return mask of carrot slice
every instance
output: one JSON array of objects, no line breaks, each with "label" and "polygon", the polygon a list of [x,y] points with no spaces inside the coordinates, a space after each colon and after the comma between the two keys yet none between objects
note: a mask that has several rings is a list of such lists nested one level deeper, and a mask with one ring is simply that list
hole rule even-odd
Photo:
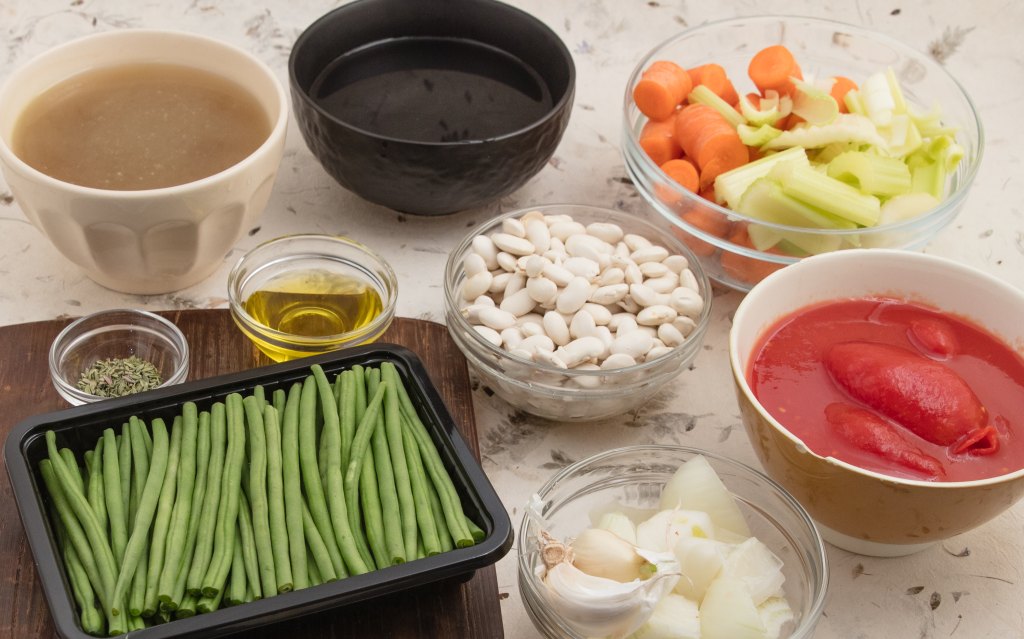
[{"label": "carrot slice", "polygon": [[840,113],[848,113],[844,98],[849,91],[858,89],[857,84],[849,78],[842,76],[835,76],[830,95],[835,99],[838,104]]},{"label": "carrot slice", "polygon": [[696,161],[698,167],[704,171],[713,160],[720,172],[743,165],[749,160],[749,154],[735,130],[722,115],[712,108],[705,105],[695,104],[686,107],[680,111],[676,118],[675,136],[686,156]]},{"label": "carrot slice", "polygon": [[650,119],[663,120],[671,116],[677,107],[685,99],[692,87],[688,73],[676,64],[668,61],[656,61],[645,71],[633,91],[633,98],[639,110]]},{"label": "carrot slice", "polygon": [[711,63],[689,69],[689,75],[693,86],[704,85],[729,104],[735,106],[739,100],[738,94],[722,66]]},{"label": "carrot slice", "polygon": [[649,120],[642,128],[639,139],[639,144],[656,165],[660,166],[671,160],[677,159],[682,156],[682,150],[675,138],[675,120],[674,115],[662,120]]},{"label": "carrot slice", "polygon": [[[782,268],[786,265],[750,258],[733,252],[723,251],[721,255],[720,262],[723,271],[735,280],[750,284],[755,284],[774,272]],[[737,223],[733,227],[727,239],[731,242],[749,248],[754,248],[749,236],[746,223]]]},{"label": "carrot slice", "polygon": [[689,160],[683,159],[673,159],[661,165],[661,169],[673,180],[692,192],[697,192],[699,182],[697,169]]},{"label": "carrot slice", "polygon": [[792,94],[794,86],[790,78],[795,77],[802,79],[802,74],[792,53],[784,45],[773,45],[763,49],[753,56],[748,66],[748,75],[762,94],[769,90],[774,90],[782,94]]},{"label": "carrot slice", "polygon": [[[729,234],[732,223],[725,217],[705,206],[696,205],[680,215],[681,220],[711,235],[718,237],[724,237]],[[712,244],[680,229],[673,229],[676,236],[681,240],[699,257],[709,257],[715,253],[716,247]]]}]

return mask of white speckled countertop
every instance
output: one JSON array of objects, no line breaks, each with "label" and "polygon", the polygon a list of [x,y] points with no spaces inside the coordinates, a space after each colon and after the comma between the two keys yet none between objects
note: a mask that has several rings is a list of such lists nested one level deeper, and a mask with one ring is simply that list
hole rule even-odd
[{"label": "white speckled countertop", "polygon": [[[574,54],[578,76],[576,100],[568,130],[551,163],[523,188],[491,206],[436,219],[402,215],[365,202],[338,186],[315,162],[292,123],[283,165],[269,204],[257,226],[241,239],[216,273],[197,286],[169,295],[146,297],[119,294],[97,286],[61,257],[25,218],[0,180],[0,325],[39,320],[121,306],[161,309],[225,307],[227,270],[242,251],[278,235],[303,231],[348,234],[376,248],[392,263],[400,278],[399,315],[440,321],[443,316],[441,281],[446,254],[469,228],[502,211],[548,202],[580,202],[653,215],[626,179],[618,144],[622,90],[635,62],[656,43],[689,26],[733,16],[778,13],[814,15],[868,26],[900,39],[938,59],[961,81],[979,109],[987,135],[984,162],[962,214],[926,249],[980,268],[1024,288],[1024,222],[1019,109],[1024,102],[1024,3],[1011,0],[855,1],[769,0],[704,3],[662,0],[513,0],[557,30]],[[829,601],[816,638],[965,637],[973,639],[1024,637],[1024,502],[982,528],[903,559],[873,559],[829,548],[832,575]],[[742,428],[732,391],[726,353],[728,319],[741,298],[738,294],[721,292],[714,298],[714,321],[694,370],[684,373],[668,391],[636,414],[594,425],[559,425],[535,421],[478,388],[474,396],[484,466],[517,525],[527,496],[558,468],[599,451],[631,443],[667,442],[703,447],[758,465]],[[258,55],[286,82],[289,47],[304,27],[337,3],[302,0],[190,0],[0,0],[0,81],[20,63],[54,45],[101,30],[129,27],[173,28],[214,36]],[[519,599],[513,552],[497,566],[507,638],[536,637]]]}]

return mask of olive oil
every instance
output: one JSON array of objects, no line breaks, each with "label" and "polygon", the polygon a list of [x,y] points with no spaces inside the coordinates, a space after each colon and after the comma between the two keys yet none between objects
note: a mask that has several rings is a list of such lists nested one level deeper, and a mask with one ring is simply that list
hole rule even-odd
[{"label": "olive oil", "polygon": [[258,347],[272,359],[282,361],[310,354],[301,347],[303,338],[336,338],[338,348],[350,339],[342,335],[361,329],[372,323],[383,311],[382,299],[376,289],[366,281],[353,276],[325,270],[308,270],[282,275],[272,279],[246,299],[244,306],[248,314],[257,322],[271,329],[297,338],[283,337],[271,342],[255,335]]}]

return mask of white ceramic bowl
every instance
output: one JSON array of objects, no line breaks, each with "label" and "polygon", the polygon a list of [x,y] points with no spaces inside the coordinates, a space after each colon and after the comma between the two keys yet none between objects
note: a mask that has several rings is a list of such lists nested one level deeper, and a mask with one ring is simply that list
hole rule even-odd
[{"label": "white ceramic bowl", "polygon": [[865,555],[896,556],[923,550],[934,543],[972,529],[1001,514],[1024,495],[1024,468],[991,478],[968,481],[936,482],[907,479],[864,470],[849,463],[814,453],[760,404],[749,386],[747,373],[752,354],[764,331],[781,318],[808,305],[835,299],[882,295],[922,302],[973,321],[1024,355],[1024,292],[982,271],[937,256],[886,249],[838,251],[809,258],[767,277],[750,291],[735,312],[730,337],[730,358],[743,424],[765,471],[799,500],[818,524],[824,539],[839,547]]},{"label": "white ceramic bowl", "polygon": [[[49,50],[15,71],[0,90],[0,166],[13,195],[29,220],[69,259],[100,285],[126,293],[159,294],[181,289],[200,281],[215,270],[236,240],[250,227],[266,205],[283,152],[288,113],[286,93],[269,68],[248,53],[212,39],[191,34],[157,30],[117,30],[76,40]],[[273,129],[262,145],[244,160],[212,176],[178,186],[140,191],[115,191],[78,186],[52,178],[25,164],[11,149],[11,136],[20,114],[35,97],[61,81],[89,69],[120,64],[149,62],[181,64],[228,77],[250,92],[269,116]]]}]

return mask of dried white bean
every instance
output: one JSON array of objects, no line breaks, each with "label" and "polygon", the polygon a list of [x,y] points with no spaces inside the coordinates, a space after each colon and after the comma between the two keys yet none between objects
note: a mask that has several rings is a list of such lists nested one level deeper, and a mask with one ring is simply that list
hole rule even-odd
[{"label": "dried white bean", "polygon": [[512,273],[502,271],[498,271],[498,275],[493,275],[488,290],[491,294],[503,293],[514,274]]},{"label": "dried white bean", "polygon": [[670,353],[675,350],[673,347],[667,346],[663,346],[659,347],[655,347],[648,351],[645,357],[645,361],[653,361],[653,360],[664,356]]},{"label": "dried white bean", "polygon": [[523,341],[524,336],[520,328],[516,327],[511,327],[500,332],[500,336],[503,344],[507,349],[515,349]]},{"label": "dried white bean", "polygon": [[[630,258],[639,265],[645,262],[661,262],[669,256],[668,250],[663,247],[654,245],[638,248],[631,253]],[[500,246],[496,240],[494,242]]]},{"label": "dried white bean", "polygon": [[554,282],[559,287],[564,287],[568,285],[571,280],[575,277],[573,273],[563,266],[552,263],[548,263],[542,270],[542,274],[547,278]]},{"label": "dried white bean", "polygon": [[659,348],[664,347],[667,345],[659,338],[655,337],[652,341],[652,350],[656,348]]},{"label": "dried white bean", "polygon": [[487,269],[486,263],[480,255],[474,252],[468,252],[463,259],[463,268],[467,278],[472,276]]},{"label": "dried white bean", "polygon": [[503,293],[504,297],[509,297],[524,289],[527,281],[525,274],[521,273],[511,273]]},{"label": "dried white bean", "polygon": [[618,304],[621,309],[629,313],[636,314],[641,310],[641,306],[629,297],[625,297],[625,298],[619,301]]},{"label": "dried white bean", "polygon": [[630,285],[643,283],[644,279],[642,273],[636,263],[628,262],[625,268],[625,282]]},{"label": "dried white bean", "polygon": [[669,295],[669,306],[676,310],[678,313],[695,319],[700,316],[703,309],[704,303],[698,292],[686,287],[678,287]]},{"label": "dried white bean", "polygon": [[642,236],[635,234],[624,234],[623,241],[629,248],[630,252],[634,252],[639,249],[648,247],[652,245],[648,239]]},{"label": "dried white bean", "polygon": [[638,326],[635,315],[631,313],[623,313],[623,318],[618,322],[615,331],[618,338],[633,331],[637,330]]},{"label": "dried white bean", "polygon": [[542,254],[550,249],[550,233],[547,225],[541,219],[534,219],[526,222],[525,230],[527,239],[534,245],[536,251]]},{"label": "dried white bean", "polygon": [[638,359],[648,352],[652,345],[653,338],[646,333],[640,330],[633,330],[622,336],[618,336],[613,342],[610,348],[612,355],[617,354],[624,354],[628,355],[634,359]]},{"label": "dried white bean", "polygon": [[539,336],[545,336],[544,329],[541,323],[531,321],[523,324],[519,327],[523,334],[525,339],[530,337]]},{"label": "dried white bean", "polygon": [[561,369],[567,369],[568,365],[552,351],[541,350],[537,350],[534,355],[534,360]]},{"label": "dried white bean", "polygon": [[510,272],[516,271],[518,264],[516,257],[509,253],[503,251],[498,253],[497,260],[499,267],[505,271]]},{"label": "dried white bean", "polygon": [[624,320],[632,321],[635,325],[635,316],[629,313],[617,311],[613,313],[612,312],[610,320],[607,325],[611,331],[617,331],[619,327]]},{"label": "dried white bean", "polygon": [[685,336],[675,327],[673,323],[664,323],[658,326],[658,338],[667,346],[677,346],[681,344],[685,341]]},{"label": "dried white bean", "polygon": [[565,249],[563,239],[556,237],[551,237],[549,244],[549,250],[553,251],[559,255],[564,259],[567,254]]},{"label": "dried white bean", "polygon": [[574,277],[562,291],[559,295],[556,301],[556,309],[562,313],[575,313],[587,302],[591,292],[590,283],[588,279],[581,277]]},{"label": "dried white bean", "polygon": [[542,254],[542,257],[552,263],[560,264],[562,259],[564,258],[564,254],[558,252],[552,249],[549,249]]},{"label": "dried white bean", "polygon": [[526,213],[520,218],[523,223],[527,224],[532,221],[539,221],[543,222],[545,216],[541,211],[537,210],[533,210]]},{"label": "dried white bean", "polygon": [[587,310],[580,309],[573,317],[569,324],[570,336],[574,338],[578,338],[595,335],[596,323],[594,318]]},{"label": "dried white bean", "polygon": [[461,315],[471,324],[480,324],[480,311],[485,308],[494,308],[493,302],[490,306],[483,304],[472,304],[465,307],[460,310]]},{"label": "dried white bean", "polygon": [[597,262],[601,270],[602,271],[610,267],[611,263],[611,255],[604,253],[599,253],[597,257]]},{"label": "dried white bean", "polygon": [[558,288],[553,281],[544,277],[534,277],[527,280],[526,289],[530,296],[535,302],[543,304],[553,302],[556,300],[558,293]]},{"label": "dried white bean", "polygon": [[549,227],[555,224],[560,223],[571,223],[575,221],[570,215],[564,214],[550,214],[544,216],[543,220]]},{"label": "dried white bean", "polygon": [[556,350],[556,354],[570,367],[574,367],[585,362],[594,362],[604,350],[604,345],[599,338],[592,336],[586,336],[572,341],[563,347]]},{"label": "dried white bean", "polygon": [[595,261],[589,258],[576,256],[566,259],[562,266],[571,272],[576,276],[585,278],[590,282],[596,279],[601,271],[600,265]]},{"label": "dried white bean", "polygon": [[679,281],[680,285],[699,293],[699,285],[696,277],[689,268],[682,270],[679,274]]},{"label": "dried white bean", "polygon": [[604,348],[600,356],[598,360],[602,360],[610,354],[610,347],[615,338],[607,326],[597,326],[594,335],[603,342]]},{"label": "dried white bean", "polygon": [[488,269],[492,270],[498,267],[496,256],[498,251],[493,242],[489,237],[482,235],[478,235],[472,239],[472,250],[483,258]]},{"label": "dried white bean", "polygon": [[472,300],[488,292],[494,278],[489,271],[484,270],[475,274],[464,281],[462,293],[465,300]]},{"label": "dried white bean", "polygon": [[621,303],[628,293],[629,289],[628,285],[624,283],[601,286],[594,291],[590,296],[589,301],[595,303],[605,305],[603,304]]},{"label": "dried white bean", "polygon": [[656,327],[652,326],[638,325],[638,326],[635,332],[640,332],[648,336],[653,341],[657,336]]},{"label": "dried white bean", "polygon": [[667,275],[670,271],[667,266],[660,262],[645,262],[639,265],[640,270],[645,278],[658,278],[662,276]]},{"label": "dried white bean", "polygon": [[624,282],[625,278],[624,271],[620,268],[614,266],[603,271],[599,276],[597,282],[598,286],[605,286]]},{"label": "dried white bean", "polygon": [[684,337],[688,337],[696,328],[696,322],[692,319],[684,315],[680,315],[671,323]]},{"label": "dried white bean", "polygon": [[596,237],[610,245],[614,245],[622,239],[624,234],[623,230],[617,225],[613,223],[605,223],[597,222],[586,225],[586,230],[589,235]]},{"label": "dried white bean", "polygon": [[531,322],[537,324],[538,326],[542,324],[542,313],[533,312],[522,316],[517,319],[517,326],[522,327],[526,324]]},{"label": "dried white bean", "polygon": [[486,307],[479,310],[479,318],[482,324],[498,331],[506,329],[516,325],[516,316],[509,312],[496,308]]},{"label": "dried white bean", "polygon": [[604,370],[609,370],[628,367],[636,365],[637,363],[636,359],[632,356],[623,352],[614,353],[605,359],[600,366]]},{"label": "dried white bean", "polygon": [[501,347],[503,342],[502,338],[498,332],[487,326],[478,325],[473,327],[475,331],[479,334],[486,340],[497,347]]},{"label": "dried white bean", "polygon": [[547,259],[538,255],[527,256],[523,270],[528,278],[535,278],[539,276],[546,265],[550,263]]},{"label": "dried white bean", "polygon": [[573,221],[571,222],[560,222],[549,226],[549,228],[552,238],[557,238],[563,242],[569,237],[573,235],[582,234],[586,232],[585,227],[577,222]]},{"label": "dried white bean", "polygon": [[662,277],[645,280],[644,284],[653,290],[659,293],[666,294],[671,293],[678,285],[678,277],[673,273],[668,273]]},{"label": "dried white bean", "polygon": [[531,312],[536,307],[536,302],[530,295],[526,289],[522,289],[510,295],[506,295],[499,307],[500,309],[511,313],[518,318]]},{"label": "dried white bean", "polygon": [[514,356],[531,361],[533,360],[533,352],[525,349],[519,348],[514,348],[509,350],[509,353]]},{"label": "dried white bean", "polygon": [[519,256],[534,254],[535,246],[524,238],[505,233],[494,233],[491,237],[492,243],[501,250]]},{"label": "dried white bean", "polygon": [[613,250],[612,246],[593,236],[585,234],[579,234],[568,237],[565,241],[566,252],[570,255],[576,257],[584,257],[597,263],[601,254],[610,255]]},{"label": "dried white bean", "polygon": [[[602,383],[601,377],[596,375],[575,375],[569,379],[572,383],[581,388],[593,390],[600,387]],[[601,370],[599,365],[588,363],[584,363],[574,368],[573,371],[597,371]]]},{"label": "dried white bean", "polygon": [[562,346],[568,343],[571,339],[569,329],[562,315],[555,311],[548,311],[543,318],[543,327],[546,334],[555,344]]},{"label": "dried white bean", "polygon": [[658,326],[667,322],[673,321],[678,315],[677,311],[671,307],[666,305],[649,306],[638,313],[637,318],[638,324],[645,326]]},{"label": "dried white bean", "polygon": [[522,220],[514,218],[505,218],[502,222],[502,231],[507,234],[522,238],[526,238],[525,226]]},{"label": "dried white bean", "polygon": [[492,307],[497,306],[492,298],[485,294],[478,296],[474,301],[473,299],[473,304],[478,305],[483,305]]},{"label": "dried white bean", "polygon": [[682,255],[670,255],[661,263],[665,266],[672,272],[676,273],[680,273],[688,268],[689,265],[686,257]]},{"label": "dried white bean", "polygon": [[621,241],[616,244],[613,254],[614,257],[621,259],[627,259],[632,251],[630,249],[624,242]]},{"label": "dried white bean", "polygon": [[667,297],[655,291],[645,284],[632,284],[629,289],[631,298],[642,307],[647,307],[667,303]]},{"label": "dried white bean", "polygon": [[610,311],[604,306],[588,302],[582,307],[581,311],[585,311],[591,315],[596,325],[607,325],[611,319],[612,315]]},{"label": "dried white bean", "polygon": [[550,352],[554,350],[555,345],[550,337],[543,334],[538,335],[528,336],[521,342],[519,347],[532,353],[539,351],[546,351]]}]

